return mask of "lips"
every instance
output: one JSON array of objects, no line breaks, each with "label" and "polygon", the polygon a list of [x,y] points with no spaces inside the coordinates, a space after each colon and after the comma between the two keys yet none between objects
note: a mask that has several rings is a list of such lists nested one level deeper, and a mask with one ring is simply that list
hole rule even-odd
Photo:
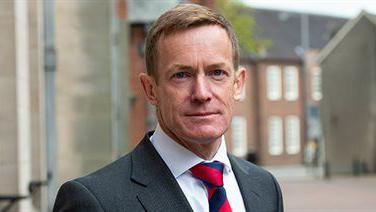
[{"label": "lips", "polygon": [[216,115],[220,113],[218,112],[193,112],[195,113],[190,113],[186,114],[186,116],[193,117],[208,117],[206,116]]}]

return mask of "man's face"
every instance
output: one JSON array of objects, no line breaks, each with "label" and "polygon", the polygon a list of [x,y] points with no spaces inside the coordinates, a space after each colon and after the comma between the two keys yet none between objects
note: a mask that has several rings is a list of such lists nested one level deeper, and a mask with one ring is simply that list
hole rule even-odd
[{"label": "man's face", "polygon": [[170,136],[176,140],[203,144],[218,140],[226,131],[231,121],[234,102],[235,98],[239,95],[243,85],[244,77],[244,70],[235,73],[232,57],[232,45],[225,30],[218,26],[212,25],[193,28],[160,38],[158,45],[158,57],[157,68],[158,82],[152,83],[153,97],[150,102],[157,107],[157,115],[159,123],[164,131]]}]

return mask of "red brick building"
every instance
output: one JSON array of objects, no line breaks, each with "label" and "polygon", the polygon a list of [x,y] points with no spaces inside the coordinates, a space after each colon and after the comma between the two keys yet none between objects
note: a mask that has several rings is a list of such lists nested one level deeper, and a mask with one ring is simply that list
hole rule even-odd
[{"label": "red brick building", "polygon": [[249,105],[244,107],[249,108],[248,123],[255,129],[247,131],[254,133],[248,136],[249,147],[248,151],[255,152],[257,157],[257,162],[262,165],[296,165],[304,163],[307,141],[321,138],[320,121],[318,117],[317,106],[320,99],[320,88],[321,72],[316,63],[317,51],[325,45],[346,20],[332,17],[279,11],[255,9],[251,11],[257,25],[255,34],[262,39],[267,39],[272,42],[272,46],[265,50],[261,55],[244,57],[243,61],[249,68],[248,84],[253,84],[247,90],[247,98],[252,98],[244,103]]},{"label": "red brick building", "polygon": [[258,82],[258,99],[254,99],[258,104],[257,111],[253,112],[258,115],[259,143],[258,151],[260,164],[268,165],[291,164],[295,164],[302,161],[302,150],[304,134],[304,106],[302,92],[301,69],[301,65],[299,61],[266,61],[259,61],[252,71],[257,72],[254,76]]}]

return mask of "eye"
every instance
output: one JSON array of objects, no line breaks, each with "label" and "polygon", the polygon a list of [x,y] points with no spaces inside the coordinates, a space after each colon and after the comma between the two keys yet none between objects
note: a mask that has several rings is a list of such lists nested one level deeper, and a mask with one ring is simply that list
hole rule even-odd
[{"label": "eye", "polygon": [[224,74],[224,71],[222,70],[214,70],[213,73],[213,75],[218,76],[220,76]]},{"label": "eye", "polygon": [[213,78],[218,80],[223,79],[226,75],[227,77],[227,72],[224,72],[226,71],[219,69],[215,69],[217,70],[210,71],[208,75],[213,77]]},{"label": "eye", "polygon": [[185,72],[176,72],[178,73],[174,73],[172,76],[172,78],[177,79],[183,79],[189,77],[189,73]]}]

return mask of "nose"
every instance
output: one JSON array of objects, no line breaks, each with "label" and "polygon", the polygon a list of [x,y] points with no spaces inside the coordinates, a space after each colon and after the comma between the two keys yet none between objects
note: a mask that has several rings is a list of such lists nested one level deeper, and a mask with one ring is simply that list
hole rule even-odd
[{"label": "nose", "polygon": [[197,103],[202,103],[209,102],[212,98],[212,93],[211,91],[209,82],[206,81],[205,76],[197,76],[197,77],[193,83],[192,88],[192,90],[191,101]]}]

